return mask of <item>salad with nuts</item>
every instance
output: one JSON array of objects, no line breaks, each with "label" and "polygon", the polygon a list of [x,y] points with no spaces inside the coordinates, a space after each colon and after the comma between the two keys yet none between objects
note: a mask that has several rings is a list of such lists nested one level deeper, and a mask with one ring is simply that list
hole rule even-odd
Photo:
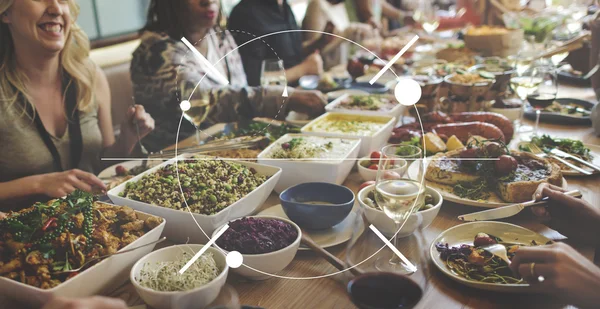
[{"label": "salad with nuts", "polygon": [[255,169],[247,167],[238,163],[216,159],[208,160],[187,160],[165,166],[152,173],[143,176],[140,180],[127,183],[124,191],[118,194],[122,197],[155,205],[178,210],[184,209],[187,204],[192,212],[207,215],[212,215],[217,213],[234,203],[257,188],[267,180],[268,176],[258,174]]}]

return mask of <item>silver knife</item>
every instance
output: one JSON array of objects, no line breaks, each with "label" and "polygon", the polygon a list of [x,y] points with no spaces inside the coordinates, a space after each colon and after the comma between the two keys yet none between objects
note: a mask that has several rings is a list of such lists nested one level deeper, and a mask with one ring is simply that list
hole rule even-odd
[{"label": "silver knife", "polygon": [[[487,210],[464,215],[458,216],[459,221],[465,221],[469,222],[474,221],[483,221],[499,219],[511,217],[517,214],[527,207],[533,206],[544,205],[548,202],[548,197],[544,197],[539,201],[530,201],[496,208]],[[581,192],[578,190],[575,190],[564,193],[566,194],[578,198],[582,196]]]},{"label": "silver knife", "polygon": [[550,157],[560,162],[566,166],[580,173],[588,176],[593,174],[593,173],[587,170],[581,168],[575,165],[556,155],[552,154],[548,154],[548,157]]},{"label": "silver knife", "polygon": [[574,160],[591,168],[597,171],[600,171],[600,166],[595,165],[576,156],[574,156],[559,149],[555,148],[550,151],[553,155],[563,158],[568,158]]}]

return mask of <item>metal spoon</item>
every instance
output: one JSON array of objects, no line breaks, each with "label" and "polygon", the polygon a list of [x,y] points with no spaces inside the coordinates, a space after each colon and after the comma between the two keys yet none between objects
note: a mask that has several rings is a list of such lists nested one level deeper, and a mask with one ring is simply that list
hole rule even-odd
[{"label": "metal spoon", "polygon": [[87,261],[82,265],[78,268],[74,269],[55,272],[51,273],[55,275],[61,274],[72,273],[81,271],[84,268],[91,263],[99,261],[112,256],[130,252],[145,247],[152,245],[157,244],[165,240],[166,240],[166,236],[152,242],[136,247],[122,251],[94,258]]}]

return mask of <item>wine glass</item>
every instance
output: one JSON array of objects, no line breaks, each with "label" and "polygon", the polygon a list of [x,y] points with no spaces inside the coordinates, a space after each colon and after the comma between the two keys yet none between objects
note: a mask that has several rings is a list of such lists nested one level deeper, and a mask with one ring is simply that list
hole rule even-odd
[{"label": "wine glass", "polygon": [[278,85],[282,86],[286,85],[286,79],[284,73],[284,65],[283,60],[275,59],[266,59],[262,61],[261,72],[261,86],[269,86]]},{"label": "wine glass", "polygon": [[538,73],[535,73],[536,78],[541,78],[541,81],[533,92],[527,96],[527,102],[536,110],[536,121],[533,136],[538,136],[538,130],[541,111],[552,104],[556,98],[558,90],[558,81],[556,68],[552,65],[546,64],[548,65],[542,65],[532,68]]},{"label": "wine glass", "polygon": [[416,22],[420,24],[427,34],[431,35],[439,26],[439,16],[437,16],[438,7],[434,5],[433,0],[419,0],[418,6],[413,14],[413,18]]},{"label": "wine glass", "polygon": [[[423,169],[424,170],[423,152],[419,147],[399,144],[393,144],[383,147],[378,169],[375,188],[375,202],[381,207],[385,214],[395,222],[397,228],[394,237],[394,247],[398,248],[398,233],[411,214],[421,208],[424,204],[425,190]],[[409,275],[417,271],[415,264],[404,257],[396,253],[387,261],[381,257],[378,261],[377,268],[381,271],[389,271]],[[407,168],[403,170],[399,173],[390,171],[396,167],[396,161],[405,160]]]},{"label": "wine glass", "polygon": [[196,137],[199,144],[202,142],[201,129],[200,131],[201,125],[205,120],[210,110],[210,96],[208,92],[198,91],[194,92],[192,96],[187,100],[194,88],[192,87],[187,87],[187,82],[183,81],[179,85],[180,97],[185,99],[189,102],[188,106],[184,108],[183,103],[181,106],[183,113],[184,118],[190,122],[195,126],[196,130]]},{"label": "wine glass", "polygon": [[521,110],[521,114],[519,120],[517,132],[524,133],[530,132],[534,129],[530,126],[526,125],[522,125],[521,120],[523,116],[525,107],[525,102],[528,96],[532,94],[537,88],[543,80],[543,73],[535,66],[529,68],[520,73],[520,75],[518,71],[516,76],[511,77],[510,83],[511,87],[523,103]]}]

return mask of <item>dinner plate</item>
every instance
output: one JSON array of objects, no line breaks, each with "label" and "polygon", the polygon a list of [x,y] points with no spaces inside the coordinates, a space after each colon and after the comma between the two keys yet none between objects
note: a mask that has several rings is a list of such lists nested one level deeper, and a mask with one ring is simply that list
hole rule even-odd
[{"label": "dinner plate", "polygon": [[[493,208],[515,204],[516,203],[509,203],[505,202],[494,192],[490,192],[490,197],[485,200],[474,200],[463,198],[458,196],[453,193],[453,187],[449,185],[446,185],[430,181],[426,181],[427,186],[439,191],[445,201],[453,202],[459,204],[470,206],[488,208]],[[563,187],[565,190],[568,186],[567,182],[565,178],[563,178]]]},{"label": "dinner plate", "polygon": [[119,177],[116,173],[116,167],[120,165],[124,167],[128,170],[129,170],[134,167],[142,165],[142,161],[140,160],[134,160],[130,161],[127,161],[118,163],[111,166],[105,169],[101,172],[98,174],[98,178],[106,182],[111,182],[112,178]]},{"label": "dinner plate", "polygon": [[[591,120],[590,116],[573,116],[568,114],[564,114],[553,112],[548,112],[542,111],[540,115],[540,121],[544,122],[553,123],[564,125],[571,124],[576,124],[587,125],[591,124]],[[583,100],[578,99],[564,98],[554,100],[562,105],[567,105],[570,103],[574,103],[587,108],[591,109],[595,104],[591,102]],[[525,111],[525,117],[532,120],[536,120],[536,114],[535,110],[530,106],[528,106]]]},{"label": "dinner plate", "polygon": [[[515,204],[516,203],[508,203],[504,201],[494,192],[490,192],[490,197],[485,200],[473,200],[465,198],[460,197],[453,193],[453,187],[449,185],[442,184],[426,180],[426,186],[439,191],[445,201],[449,201],[455,203],[470,206],[488,208],[493,208]],[[409,167],[408,174],[414,177],[416,170],[413,166]],[[562,186],[564,189],[568,189],[568,184],[565,178],[562,178]],[[426,161],[425,171],[427,167],[428,161]]]},{"label": "dinner plate", "polygon": [[487,221],[467,223],[452,227],[441,233],[432,243],[430,247],[430,255],[434,265],[443,273],[455,281],[470,287],[491,291],[500,292],[523,293],[531,292],[529,284],[499,284],[478,282],[464,278],[449,269],[441,258],[439,253],[436,248],[436,244],[440,243],[445,244],[447,243],[449,247],[458,246],[464,244],[472,245],[476,234],[481,232],[493,235],[500,238],[505,242],[519,244],[530,245],[533,240],[539,244],[545,244],[552,241],[546,237],[530,230],[519,226],[503,222]]},{"label": "dinner plate", "polygon": [[355,82],[351,83],[350,88],[352,89],[356,89],[365,91],[369,93],[376,94],[381,94],[385,93],[389,90],[389,86],[385,84],[383,84],[384,80],[379,80],[381,81],[376,82],[371,85],[368,81],[366,82]]},{"label": "dinner plate", "polygon": [[[589,148],[592,156],[593,156],[593,160],[591,163],[596,164],[594,165],[600,166],[600,146],[588,144],[584,144],[585,147]],[[566,170],[562,170],[563,175],[568,176],[588,176],[574,170],[570,169]],[[591,172],[595,175],[600,174],[600,172],[584,166],[580,167]],[[529,142],[521,142],[517,144],[517,151],[520,147],[520,146],[529,144]],[[568,162],[577,164],[577,161],[567,159]]]},{"label": "dinner plate", "polygon": [[[355,221],[357,214],[355,211],[351,211],[349,215],[340,223],[328,229],[322,230],[305,230],[306,232],[315,242],[317,244],[323,248],[329,248],[346,242],[351,239]],[[282,208],[281,203],[261,211],[258,215],[266,215],[279,217],[289,219]],[[311,250],[302,244],[301,244],[298,250]],[[364,230],[364,225],[360,227],[360,235]]]}]

